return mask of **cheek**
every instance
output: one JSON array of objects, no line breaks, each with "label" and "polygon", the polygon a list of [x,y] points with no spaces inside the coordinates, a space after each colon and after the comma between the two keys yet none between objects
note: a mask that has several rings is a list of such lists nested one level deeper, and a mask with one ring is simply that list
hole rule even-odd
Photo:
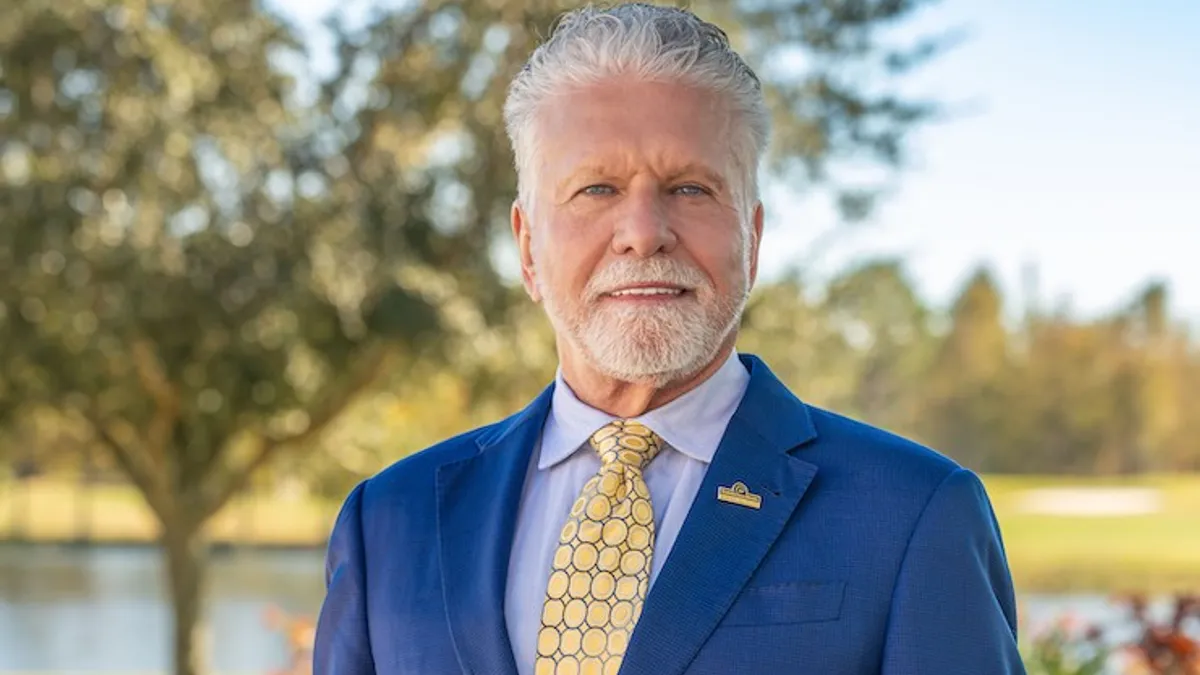
[{"label": "cheek", "polygon": [[602,226],[573,219],[562,219],[548,223],[547,244],[543,257],[553,280],[558,288],[576,295],[586,286],[608,251],[610,240],[604,236]]},{"label": "cheek", "polygon": [[738,284],[745,271],[746,248],[748,244],[740,233],[740,225],[724,223],[718,226],[697,230],[688,248],[696,263],[718,289],[727,289]]}]

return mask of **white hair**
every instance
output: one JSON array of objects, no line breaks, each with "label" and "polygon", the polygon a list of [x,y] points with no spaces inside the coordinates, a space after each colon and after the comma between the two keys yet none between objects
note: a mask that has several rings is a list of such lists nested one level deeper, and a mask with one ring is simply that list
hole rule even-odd
[{"label": "white hair", "polygon": [[631,2],[606,9],[588,7],[565,14],[556,25],[550,37],[533,52],[525,66],[511,83],[504,109],[506,128],[512,145],[518,177],[518,199],[527,211],[533,207],[538,139],[534,127],[540,103],[567,87],[591,84],[619,75],[633,76],[642,80],[680,83],[715,93],[725,99],[734,118],[733,166],[738,175],[734,181],[735,196],[746,218],[758,197],[757,171],[770,136],[770,119],[759,79],[741,57],[732,49],[723,30],[686,10]]}]

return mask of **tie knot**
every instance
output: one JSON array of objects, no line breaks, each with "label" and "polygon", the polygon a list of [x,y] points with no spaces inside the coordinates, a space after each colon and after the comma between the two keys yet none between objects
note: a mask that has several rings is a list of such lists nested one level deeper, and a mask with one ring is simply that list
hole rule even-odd
[{"label": "tie knot", "polygon": [[641,423],[618,420],[606,425],[594,433],[589,440],[589,444],[600,456],[603,466],[617,463],[642,470],[661,451],[663,442],[657,434]]}]

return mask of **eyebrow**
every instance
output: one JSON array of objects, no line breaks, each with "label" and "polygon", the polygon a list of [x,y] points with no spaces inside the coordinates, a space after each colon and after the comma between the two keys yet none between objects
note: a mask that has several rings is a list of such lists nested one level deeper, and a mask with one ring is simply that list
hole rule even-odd
[{"label": "eyebrow", "polygon": [[[698,175],[707,182],[712,184],[718,191],[724,191],[727,187],[727,182],[719,173],[702,163],[694,162],[685,165],[667,175],[668,182],[675,181],[686,176]],[[556,186],[556,192],[560,192],[570,184],[585,180],[611,175],[612,171],[599,164],[585,164],[572,172]]]},{"label": "eyebrow", "polygon": [[710,183],[719,191],[724,191],[727,186],[726,181],[721,177],[719,173],[704,164],[692,162],[686,165],[668,176],[669,181],[673,181],[688,175],[699,175],[706,181]]},{"label": "eyebrow", "polygon": [[601,177],[611,173],[601,165],[597,164],[585,164],[570,173],[561,181],[556,186],[556,193],[563,191],[569,185],[585,179],[589,180]]}]

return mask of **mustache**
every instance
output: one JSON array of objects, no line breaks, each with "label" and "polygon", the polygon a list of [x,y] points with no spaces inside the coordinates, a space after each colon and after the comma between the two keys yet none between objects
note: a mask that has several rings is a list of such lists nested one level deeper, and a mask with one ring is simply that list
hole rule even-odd
[{"label": "mustache", "polygon": [[660,282],[677,286],[691,290],[709,287],[706,277],[695,267],[667,257],[655,257],[644,260],[619,259],[596,273],[588,282],[584,294],[587,301],[592,301],[603,295],[632,284]]}]

